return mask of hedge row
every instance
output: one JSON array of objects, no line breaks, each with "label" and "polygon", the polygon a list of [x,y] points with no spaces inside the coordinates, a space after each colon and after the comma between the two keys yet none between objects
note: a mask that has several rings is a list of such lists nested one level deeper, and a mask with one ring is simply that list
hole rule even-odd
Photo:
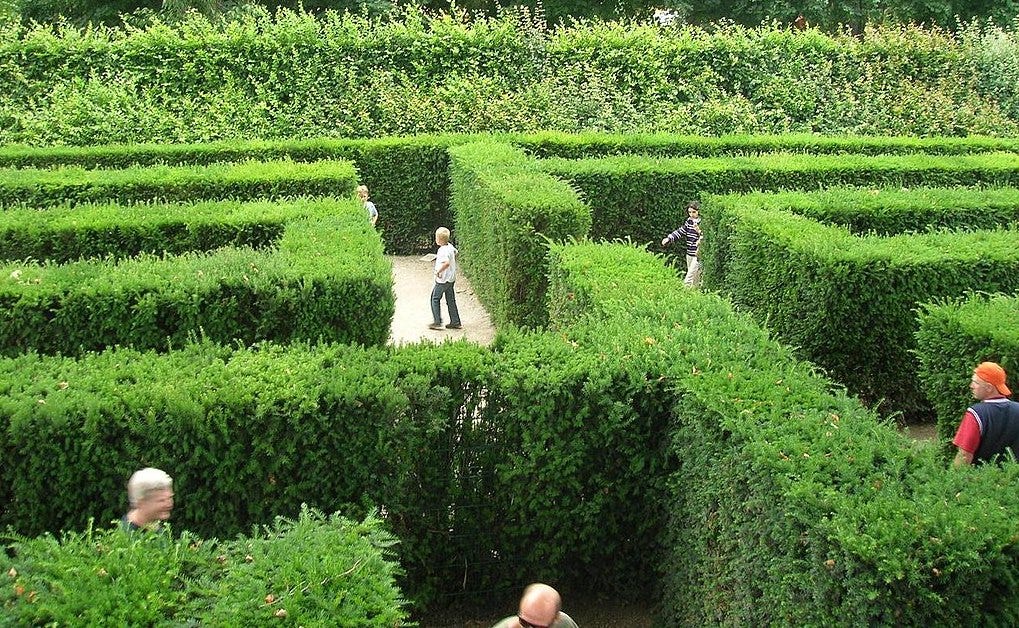
[{"label": "hedge row", "polygon": [[288,221],[308,215],[308,203],[280,202],[205,201],[190,203],[166,204],[157,203],[82,205],[65,205],[45,209],[13,208],[0,212],[0,256],[6,261],[45,260],[59,264],[87,258],[126,257],[143,252],[176,255],[186,252],[210,251],[225,246],[264,249],[278,242]]},{"label": "hedge row", "polygon": [[144,27],[77,29],[64,26],[13,26],[0,31],[0,143],[93,145],[114,142],[176,142],[231,138],[374,137],[411,133],[559,130],[671,131],[702,135],[733,133],[783,133],[930,135],[1017,134],[1019,105],[1016,31],[974,25],[959,34],[913,27],[869,28],[866,34],[805,32],[778,27],[660,27],[649,23],[596,21],[538,29],[513,10],[498,18],[427,12],[408,6],[406,13],[381,22],[349,14],[317,16],[287,12],[212,23],[195,14],[173,25],[154,23]]},{"label": "hedge row", "polygon": [[[718,222],[728,208],[746,204],[765,210],[790,212],[831,225],[843,225],[853,234],[891,235],[947,229],[993,229],[1019,221],[1019,193],[1013,188],[982,189],[978,188],[898,188],[876,187],[867,189],[835,187],[827,190],[776,192],[756,192],[730,198],[714,197],[706,201],[719,209],[705,211],[703,218],[706,232],[720,228]],[[713,288],[722,288],[726,283],[725,276],[728,253],[726,249],[727,237],[706,238],[702,249],[705,284]]]},{"label": "hedge row", "polygon": [[[383,233],[387,251],[406,254],[428,251],[433,245],[432,235],[436,226],[453,222],[449,210],[449,147],[492,137],[476,135],[439,135],[367,140],[319,139],[286,141],[240,141],[167,145],[159,144],[32,148],[15,146],[0,147],[0,166],[11,168],[45,168],[57,166],[77,166],[85,168],[122,168],[157,165],[206,165],[223,162],[289,159],[300,162],[341,159],[355,162],[362,182],[368,185],[380,213],[378,227]],[[494,137],[522,147],[537,156],[577,158],[620,153],[638,153],[665,156],[710,156],[785,152],[877,154],[921,153],[926,154],[973,154],[1017,149],[1014,140],[987,138],[892,138],[870,137],[842,138],[800,135],[703,137],[663,134],[648,135],[574,134],[549,132],[529,134],[503,134]],[[642,237],[660,240],[659,230],[675,228],[664,198],[643,198],[636,208],[640,213],[651,207],[667,213],[663,218],[654,213],[655,223],[644,228]],[[595,227],[608,238],[620,236],[618,223],[600,229],[596,221]],[[634,211],[632,206],[611,213]]]},{"label": "hedge row", "polygon": [[[382,507],[388,527],[403,541],[397,550],[408,575],[406,589],[420,603],[458,595],[496,597],[499,592],[518,593],[522,582],[548,580],[579,590],[614,590],[620,595],[645,595],[651,586],[653,553],[659,506],[647,484],[667,441],[661,431],[663,402],[642,372],[596,350],[580,351],[557,334],[507,334],[495,353],[470,344],[414,345],[388,352],[337,345],[274,347],[232,350],[214,345],[189,346],[163,356],[118,349],[73,360],[26,355],[0,361],[0,416],[5,417],[2,446],[10,462],[0,469],[0,525],[13,525],[24,534],[82,526],[89,516],[108,521],[123,511],[123,480],[140,464],[162,467],[176,478],[175,526],[222,539],[306,503],[322,509]],[[657,424],[655,447],[645,435]]]},{"label": "hedge row", "polygon": [[743,157],[685,158],[664,158],[633,155],[578,160],[548,159],[541,161],[543,171],[568,180],[579,188],[593,211],[592,238],[611,239],[627,235],[636,243],[656,243],[685,219],[683,212],[686,202],[712,194],[784,189],[807,190],[840,185],[913,187],[971,185],[1013,185],[1019,182],[1019,154],[995,153],[958,156],[919,155],[818,155],[770,153]]},{"label": "hedge row", "polygon": [[279,518],[271,525],[230,541],[204,540],[186,532],[176,539],[164,534],[126,534],[118,529],[88,529],[81,533],[66,532],[61,537],[15,538],[0,561],[4,573],[0,599],[6,623],[21,625],[268,625],[274,622],[295,622],[301,625],[398,626],[407,619],[405,603],[395,582],[398,570],[390,549],[395,540],[374,516],[357,523],[336,515],[327,517],[303,507],[296,519]]},{"label": "hedge row", "polygon": [[[16,355],[28,348],[44,353],[74,354],[122,344],[142,349],[167,349],[199,336],[227,344],[237,341],[247,344],[262,340],[321,340],[382,345],[387,340],[394,306],[390,265],[382,258],[381,242],[367,222],[362,206],[357,201],[296,201],[273,210],[270,218],[279,230],[281,216],[287,221],[278,240],[271,249],[227,248],[172,257],[145,254],[122,259],[86,260],[57,266],[32,262],[9,263],[0,269],[0,354]],[[163,232],[157,251],[180,249],[190,237],[185,223],[177,222],[173,230]],[[232,206],[253,219],[265,204],[248,207],[224,204],[224,212]],[[123,247],[132,241],[116,241],[113,256],[132,256],[138,251]],[[94,222],[87,209],[79,208],[75,215],[84,226]],[[162,213],[162,206],[154,205],[132,211]],[[89,230],[78,237],[89,240]],[[174,240],[181,233],[184,242]]]},{"label": "hedge row", "polygon": [[162,166],[130,167],[119,170],[88,170],[78,167],[65,167],[54,169],[0,169],[0,207],[25,206],[37,208],[64,203],[116,201],[120,202],[157,200],[167,202],[222,198],[248,199],[259,198],[282,198],[308,195],[329,196],[345,196],[352,193],[357,183],[357,174],[352,164],[344,161],[320,161],[312,163],[296,163],[288,161],[258,162],[251,161],[235,164],[214,164],[202,166]]},{"label": "hedge row", "polygon": [[[914,445],[858,403],[837,390],[748,319],[714,296],[683,289],[678,278],[663,279],[662,263],[626,245],[553,246],[552,311],[565,312],[559,332],[580,350],[597,350],[629,368],[646,369],[648,382],[662,382],[661,396],[671,410],[664,532],[660,568],[665,587],[658,624],[667,625],[951,625],[974,622],[1009,624],[1019,619],[1019,601],[1010,584],[1016,580],[1019,548],[1013,529],[1019,501],[1014,491],[1002,490],[1019,479],[1019,467],[949,470],[932,448]],[[591,304],[579,318],[573,307],[576,300]],[[618,290],[620,284],[639,286],[639,291]]]},{"label": "hedge row", "polygon": [[550,276],[554,332],[504,334],[491,352],[469,344],[419,345],[388,351],[333,345],[231,350],[213,345],[191,346],[163,356],[120,349],[75,360],[27,355],[0,361],[0,415],[9,421],[0,438],[11,463],[0,466],[0,520],[26,533],[81,525],[89,513],[107,521],[123,511],[123,479],[140,464],[159,465],[177,478],[176,525],[223,537],[306,503],[331,511],[348,502],[380,504],[389,526],[403,541],[399,549],[416,600],[473,591],[519,590],[520,582],[543,579],[573,590],[646,593],[657,562],[666,580],[662,624],[946,624],[1019,620],[1019,603],[1008,585],[1017,578],[1014,524],[1019,498],[999,487],[1019,480],[1019,466],[947,472],[931,448],[918,448],[845,396],[719,298],[689,291],[654,258],[628,245],[552,245]]},{"label": "hedge row", "polygon": [[1019,291],[1019,233],[1015,230],[964,232],[938,232],[892,236],[853,236],[845,228],[828,226],[787,212],[759,209],[738,196],[712,206],[718,221],[713,230],[727,254],[722,289],[738,307],[745,308],[791,346],[870,402],[887,401],[887,408],[921,416],[928,406],[918,385],[914,358],[917,305],[934,299],[957,296],[977,285],[992,291]]},{"label": "hedge row", "polygon": [[962,298],[924,305],[919,314],[919,325],[916,335],[917,342],[918,376],[925,393],[937,411],[937,429],[939,437],[948,447],[954,435],[965,408],[974,402],[968,387],[973,369],[979,363],[986,360],[998,362],[1005,368],[1013,394],[1019,393],[1019,297],[1000,295],[972,294]]},{"label": "hedge row", "polygon": [[538,171],[535,163],[519,149],[508,145],[490,142],[463,145],[450,149],[453,211],[457,224],[465,227],[457,231],[462,252],[463,265],[479,295],[497,324],[509,323],[531,327],[542,326],[547,320],[545,297],[547,285],[546,241],[585,236],[592,225],[590,212],[569,186]]}]

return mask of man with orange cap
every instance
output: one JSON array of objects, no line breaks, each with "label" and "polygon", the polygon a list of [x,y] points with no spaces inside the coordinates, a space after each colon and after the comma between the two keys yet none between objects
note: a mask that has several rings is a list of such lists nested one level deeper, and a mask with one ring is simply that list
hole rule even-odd
[{"label": "man with orange cap", "polygon": [[496,624],[494,628],[578,628],[576,623],[565,613],[561,611],[561,599],[559,593],[552,587],[546,584],[536,583],[530,585],[525,589],[519,604],[518,614],[514,617],[508,617]]},{"label": "man with orange cap", "polygon": [[974,370],[970,385],[972,394],[979,402],[967,409],[957,430],[953,443],[958,449],[954,462],[955,466],[978,464],[992,460],[1000,454],[1014,458],[1019,454],[1019,403],[1006,398],[1012,394],[1006,383],[1006,373],[999,364],[992,362],[982,362]]}]

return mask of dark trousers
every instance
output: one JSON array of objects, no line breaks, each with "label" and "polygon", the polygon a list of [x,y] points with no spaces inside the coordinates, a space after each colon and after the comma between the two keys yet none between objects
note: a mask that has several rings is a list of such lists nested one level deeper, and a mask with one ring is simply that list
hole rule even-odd
[{"label": "dark trousers", "polygon": [[446,303],[450,319],[449,324],[454,325],[460,325],[461,323],[455,297],[454,282],[441,283],[435,282],[431,297],[431,307],[434,324],[442,324],[440,308],[440,301],[445,294]]}]

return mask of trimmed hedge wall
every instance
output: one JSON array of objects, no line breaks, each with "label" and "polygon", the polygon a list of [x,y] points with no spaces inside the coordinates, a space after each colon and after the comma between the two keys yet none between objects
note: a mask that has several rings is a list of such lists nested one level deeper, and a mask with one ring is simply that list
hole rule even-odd
[{"label": "trimmed hedge wall", "polygon": [[0,435],[11,464],[0,466],[1,524],[13,524],[25,533],[80,524],[88,513],[109,520],[123,511],[123,479],[140,464],[159,465],[177,478],[176,525],[223,536],[306,503],[332,510],[347,502],[378,503],[396,534],[410,592],[420,601],[473,591],[519,590],[519,582],[545,579],[568,590],[645,594],[658,563],[665,581],[661,624],[942,624],[1019,621],[1019,602],[1009,586],[1019,576],[1014,526],[1019,497],[1000,488],[1019,480],[1019,466],[947,471],[932,448],[918,448],[842,394],[718,297],[685,290],[656,258],[627,245],[552,245],[551,292],[554,332],[503,334],[491,351],[463,343],[412,346],[390,351],[339,346],[239,349],[200,344],[162,356],[119,349],[74,360],[27,355],[0,361],[0,413],[9,423]]},{"label": "trimmed hedge wall", "polygon": [[[1019,543],[1014,535],[1019,496],[1005,489],[1019,479],[1019,467],[949,470],[933,448],[914,445],[796,359],[745,316],[735,315],[725,302],[712,295],[684,290],[679,279],[663,280],[661,262],[624,244],[553,247],[552,311],[565,312],[560,330],[565,341],[647,370],[648,380],[664,383],[663,397],[671,409],[666,520],[660,567],[664,584],[659,625],[954,625],[978,622],[1009,624],[1019,620],[1019,600],[1011,586],[1019,574]],[[591,304],[580,317],[572,305],[579,300]],[[618,291],[620,282],[641,287],[634,291]]]},{"label": "trimmed hedge wall", "polygon": [[[189,337],[201,336],[222,343],[261,341],[321,340],[382,345],[387,341],[395,305],[390,266],[382,257],[381,242],[369,225],[358,201],[297,201],[273,210],[270,216],[278,230],[281,216],[287,223],[273,249],[229,248],[168,258],[145,255],[136,258],[83,261],[56,266],[12,262],[0,268],[0,354],[17,355],[27,347],[40,352],[71,354],[121,345],[144,349],[165,349],[183,344]],[[160,250],[182,249],[184,242],[174,242],[177,233],[190,240],[186,223],[176,222]],[[119,247],[136,242],[118,240],[107,253],[121,257],[137,253]],[[86,208],[78,208],[74,215],[82,225],[92,225],[95,219]],[[265,204],[240,208],[252,219]],[[43,233],[35,240],[44,253],[51,238]],[[158,205],[130,210],[165,215]],[[118,229],[104,232],[116,242]],[[89,228],[78,237],[89,241]],[[205,205],[206,211],[215,211],[215,205]],[[224,204],[223,211],[238,204]]]},{"label": "trimmed hedge wall", "polygon": [[546,242],[585,236],[591,226],[591,213],[569,186],[538,171],[535,163],[518,148],[498,143],[477,143],[451,148],[452,205],[456,223],[464,226],[456,232],[462,252],[462,263],[475,289],[496,323],[538,327],[547,321],[545,296],[547,284]]},{"label": "trimmed hedge wall", "polygon": [[334,515],[328,517],[303,507],[297,519],[278,518],[272,525],[230,541],[204,540],[185,532],[177,539],[163,534],[127,534],[118,529],[88,529],[82,533],[64,533],[59,540],[49,535],[33,539],[16,538],[0,559],[5,581],[0,591],[0,604],[7,622],[19,625],[266,625],[287,620],[305,625],[398,626],[407,619],[405,603],[395,582],[399,567],[391,558],[394,538],[385,532],[377,516],[356,522]]},{"label": "trimmed hedge wall", "polygon": [[[378,228],[383,232],[386,250],[397,254],[422,253],[432,248],[434,227],[452,223],[449,207],[449,159],[446,149],[456,145],[494,139],[518,145],[540,157],[578,158],[621,153],[640,153],[667,156],[711,156],[753,154],[773,152],[804,152],[828,154],[895,154],[914,153],[963,155],[999,151],[1019,150],[1015,140],[992,138],[941,138],[829,137],[805,135],[703,137],[666,134],[638,135],[616,135],[600,133],[571,134],[550,132],[531,134],[463,135],[426,135],[359,140],[326,138],[286,141],[240,141],[166,145],[155,144],[33,148],[14,146],[0,147],[0,166],[11,168],[40,168],[64,165],[88,168],[124,168],[137,165],[204,165],[223,162],[289,159],[300,162],[340,158],[353,161],[380,211]],[[646,229],[649,241],[661,229],[672,230],[675,216],[657,217],[657,223]],[[636,207],[670,211],[663,198],[642,200]],[[611,225],[601,230],[610,238],[626,235]]]},{"label": "trimmed hedge wall", "polygon": [[[463,141],[456,136],[416,136],[368,140],[345,140],[322,138],[311,140],[282,142],[244,141],[170,145],[114,145],[83,148],[73,147],[30,148],[24,147],[0,147],[0,165],[9,168],[40,168],[60,166],[78,166],[84,168],[129,168],[133,166],[194,166],[255,160],[291,160],[299,162],[316,162],[322,160],[349,160],[356,164],[362,183],[367,185],[380,212],[378,227],[385,235],[387,249],[399,253],[412,253],[427,250],[432,244],[429,234],[437,223],[448,222],[448,146]],[[325,193],[335,195],[346,194],[339,187],[327,188]]]},{"label": "trimmed hedge wall", "polygon": [[175,255],[187,252],[209,251],[226,246],[264,249],[278,242],[288,221],[308,215],[306,202],[205,201],[192,203],[165,204],[157,203],[82,205],[66,205],[44,209],[12,208],[0,212],[0,258],[6,261],[43,260],[59,264],[87,258],[123,258],[143,252]]},{"label": "trimmed hedge wall", "polygon": [[39,207],[64,203],[115,201],[123,202],[160,200],[165,202],[223,198],[247,199],[262,198],[284,198],[304,195],[343,196],[352,193],[357,183],[357,174],[352,163],[341,161],[322,161],[311,163],[295,163],[290,161],[258,162],[251,161],[235,164],[214,164],[196,167],[182,166],[162,166],[130,167],[120,170],[87,170],[77,167],[63,167],[49,170],[31,169],[0,170],[0,207],[20,206]]},{"label": "trimmed hedge wall", "polygon": [[923,305],[919,314],[919,327],[916,333],[918,366],[918,376],[925,393],[937,411],[937,429],[939,437],[948,449],[955,455],[951,442],[965,409],[974,402],[968,387],[975,366],[983,361],[995,361],[1002,365],[1008,375],[1008,383],[1014,394],[1019,391],[1019,298],[1014,296],[974,294],[965,298]]},{"label": "trimmed hedge wall", "polygon": [[[1019,183],[1019,154],[994,153],[959,156],[920,155],[812,155],[789,153],[769,153],[760,155],[704,158],[668,158],[631,155],[579,160],[545,159],[540,162],[543,171],[565,179],[580,189],[593,213],[591,239],[611,239],[626,236],[638,244],[657,243],[685,220],[685,203],[711,194],[786,189],[808,190],[839,185],[854,185],[872,187],[897,186],[1014,185]],[[708,241],[713,236],[706,230]]]},{"label": "trimmed hedge wall", "polygon": [[851,235],[845,228],[828,226],[786,212],[759,209],[737,197],[712,208],[720,215],[715,230],[728,253],[723,288],[737,307],[746,308],[803,356],[827,370],[835,378],[872,403],[884,399],[888,409],[904,411],[909,417],[928,408],[920,388],[913,356],[916,306],[933,299],[960,295],[977,284],[989,290],[1012,292],[1019,289],[1019,232],[1013,230],[966,232],[938,232],[885,237]]},{"label": "trimmed hedge wall", "polygon": [[[706,200],[707,210],[702,213],[704,231],[710,233],[725,233],[721,222],[728,208],[749,204],[763,210],[789,212],[832,225],[843,225],[853,234],[892,235],[941,229],[993,229],[1019,221],[1019,191],[1013,188],[982,189],[976,188],[847,188],[838,187],[827,190],[749,193],[737,196],[711,196]],[[724,289],[728,262],[727,237],[704,238],[701,249],[705,286],[715,289]]]}]

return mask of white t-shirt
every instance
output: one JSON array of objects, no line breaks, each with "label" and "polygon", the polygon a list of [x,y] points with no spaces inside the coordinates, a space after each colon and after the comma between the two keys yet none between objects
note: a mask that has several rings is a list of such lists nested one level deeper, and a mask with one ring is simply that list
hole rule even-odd
[{"label": "white t-shirt", "polygon": [[436,283],[443,283],[454,282],[457,268],[456,258],[457,252],[456,248],[451,244],[447,243],[439,248],[436,255],[435,264],[435,270],[437,274],[442,265],[448,260],[450,265],[441,274],[436,276]]}]

